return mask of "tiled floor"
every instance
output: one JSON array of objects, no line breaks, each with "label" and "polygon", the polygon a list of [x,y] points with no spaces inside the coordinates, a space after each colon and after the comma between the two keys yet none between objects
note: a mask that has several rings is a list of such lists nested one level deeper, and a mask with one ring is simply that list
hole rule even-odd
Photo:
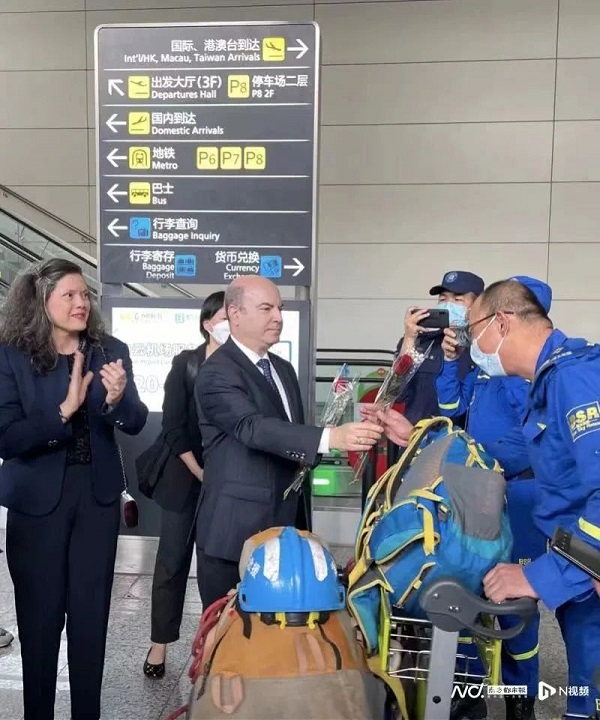
[{"label": "tiled floor", "polygon": [[[196,631],[201,607],[194,577],[189,582],[181,640],[170,648],[166,675],[161,681],[144,678],[142,666],[149,644],[151,575],[156,542],[133,539],[120,545],[113,595],[103,694],[103,720],[162,720],[186,702],[190,687],[187,671],[191,643]],[[9,649],[0,652],[0,720],[22,720],[19,642],[17,638]],[[565,665],[562,644],[555,621],[549,613],[544,614],[541,644],[541,678],[556,687],[565,685]],[[4,553],[0,558],[0,625],[17,635],[11,584]],[[69,720],[68,668],[64,638],[60,657],[55,720]],[[554,697],[537,704],[537,720],[554,720],[560,716],[562,701]],[[490,720],[504,720],[503,705],[501,701],[490,703]],[[348,553],[337,552],[341,560]],[[0,548],[4,539],[0,530]]]}]

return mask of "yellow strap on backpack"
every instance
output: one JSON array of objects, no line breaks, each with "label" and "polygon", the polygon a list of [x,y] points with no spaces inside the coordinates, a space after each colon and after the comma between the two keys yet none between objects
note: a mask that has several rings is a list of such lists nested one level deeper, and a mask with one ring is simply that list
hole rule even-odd
[{"label": "yellow strap on backpack", "polygon": [[391,509],[393,502],[391,491],[398,476],[402,476],[413,461],[421,442],[430,429],[436,426],[440,427],[445,425],[450,432],[453,428],[453,422],[449,419],[442,416],[423,420],[415,425],[411,434],[408,445],[397,463],[389,468],[376,482],[369,491],[357,533],[355,547],[355,557],[357,561],[362,556],[365,545],[366,538],[371,527],[382,512]]}]

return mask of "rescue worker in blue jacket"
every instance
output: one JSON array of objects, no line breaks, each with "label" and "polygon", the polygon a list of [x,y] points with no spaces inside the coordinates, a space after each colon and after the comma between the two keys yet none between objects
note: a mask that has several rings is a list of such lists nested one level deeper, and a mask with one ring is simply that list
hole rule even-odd
[{"label": "rescue worker in blue jacket", "polygon": [[[533,509],[536,487],[522,426],[530,383],[521,377],[492,377],[481,368],[476,368],[461,381],[456,361],[467,347],[461,327],[467,324],[466,313],[456,321],[457,328],[447,328],[442,346],[445,358],[442,369],[436,380],[440,414],[453,418],[467,414],[466,431],[501,463],[507,482],[507,506],[514,540],[513,545],[512,562],[525,565],[546,551],[546,539],[533,524]],[[504,684],[527,686],[527,698],[506,696],[507,720],[532,720],[539,679],[538,637],[540,616],[539,612],[524,631],[515,638],[503,644],[502,671]],[[533,278],[520,276],[513,278],[532,291],[547,315],[550,309],[552,292],[547,284]],[[480,700],[458,712],[456,717],[485,717],[484,700]],[[500,624],[507,627],[515,624],[515,618],[501,617]]]},{"label": "rescue worker in blue jacket", "polygon": [[[473,305],[469,313],[469,330],[472,337],[471,353],[491,377],[516,376],[532,381],[522,431],[526,439],[531,463],[538,487],[533,516],[535,525],[549,541],[557,527],[563,527],[600,550],[600,347],[577,338],[570,338],[555,328],[533,293],[521,283],[507,280],[490,285]],[[548,608],[555,611],[566,647],[569,691],[565,720],[580,718],[600,719],[600,690],[593,684],[600,656],[600,598],[589,575],[558,554],[548,551],[527,565],[499,564],[484,579],[485,594],[493,602],[522,597],[541,599]],[[390,409],[367,416],[381,422],[389,439],[402,446],[407,446],[413,426],[403,415]],[[500,442],[508,444],[513,440],[506,435]]]},{"label": "rescue worker in blue jacket", "polygon": [[[414,350],[424,352],[433,341],[429,354],[403,393],[395,401],[404,404],[404,414],[413,424],[425,418],[438,415],[438,402],[435,384],[435,379],[443,364],[443,352],[441,346],[444,335],[441,329],[423,329],[418,323],[428,317],[429,310],[412,306],[406,312],[404,322],[404,336],[399,340],[396,350],[398,354],[410,353]],[[462,270],[445,272],[441,282],[430,289],[429,294],[438,298],[435,308],[448,310],[450,314],[450,322],[454,321],[456,311],[464,313],[473,303],[484,288],[484,281],[474,273]],[[467,353],[462,355],[458,360],[459,376],[461,380],[475,367]],[[390,464],[396,462],[400,454],[396,447],[396,453],[390,457]]]},{"label": "rescue worker in blue jacket", "polygon": [[[489,286],[471,309],[469,320],[473,342],[471,355],[492,376],[514,375],[532,381],[522,430],[528,445],[531,463],[538,485],[533,521],[546,538],[550,539],[557,527],[563,527],[600,549],[600,346],[591,344],[582,339],[570,338],[554,327],[534,294],[519,282],[503,281]],[[540,598],[549,609],[555,610],[567,651],[569,692],[566,718],[600,717],[600,694],[593,680],[600,658],[600,598],[595,591],[590,576],[556,553],[548,551],[527,565],[500,564],[483,579],[486,595],[495,602],[525,596]]]}]

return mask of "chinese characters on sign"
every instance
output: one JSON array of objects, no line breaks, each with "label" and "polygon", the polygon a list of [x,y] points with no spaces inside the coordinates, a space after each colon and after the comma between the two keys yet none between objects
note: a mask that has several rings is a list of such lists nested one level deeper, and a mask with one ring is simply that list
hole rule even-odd
[{"label": "chinese characters on sign", "polygon": [[[108,310],[111,321],[111,333],[128,344],[136,386],[142,400],[151,412],[161,412],[164,395],[164,385],[175,355],[186,349],[197,347],[202,340],[200,333],[200,307],[188,308],[160,307],[160,301],[154,306],[135,305],[123,306],[118,302]],[[280,342],[270,350],[292,363],[298,374],[300,370],[300,312],[296,309],[283,309],[284,324]],[[147,262],[165,265],[167,261],[162,255],[159,261],[151,257]]]},{"label": "chinese characters on sign", "polygon": [[262,275],[284,285],[310,285],[313,270],[316,126],[318,89],[318,29],[314,23],[252,23],[244,24],[157,26],[101,26],[96,33],[98,193],[98,229],[101,248],[102,283],[159,282],[226,283],[244,274]]}]

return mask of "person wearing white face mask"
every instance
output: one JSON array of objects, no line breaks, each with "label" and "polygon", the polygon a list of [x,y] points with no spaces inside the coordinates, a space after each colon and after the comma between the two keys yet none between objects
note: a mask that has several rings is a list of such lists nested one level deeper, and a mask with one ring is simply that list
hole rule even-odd
[{"label": "person wearing white face mask", "polygon": [[156,558],[152,590],[151,631],[152,646],[142,667],[146,676],[159,679],[164,676],[167,644],[178,640],[186,589],[193,551],[194,539],[192,528],[202,480],[203,450],[194,395],[194,384],[199,368],[229,338],[229,326],[224,307],[225,292],[221,291],[210,295],[203,304],[200,317],[200,330],[205,342],[194,350],[186,350],[174,357],[171,369],[165,381],[161,440],[169,446],[171,455],[157,484],[152,497],[162,508],[160,540]]},{"label": "person wearing white face mask", "polygon": [[[545,552],[546,545],[544,536],[534,527],[532,516],[537,484],[533,474],[521,423],[524,415],[530,383],[521,377],[506,377],[499,355],[505,336],[500,339],[496,352],[485,354],[479,346],[479,338],[485,343],[496,317],[485,317],[479,324],[469,326],[467,334],[475,337],[470,347],[470,357],[479,366],[460,381],[456,358],[469,354],[467,342],[459,343],[456,331],[450,328],[445,330],[442,346],[445,358],[442,370],[436,379],[440,414],[452,418],[461,417],[467,412],[466,431],[498,460],[503,469],[507,484],[508,513],[514,538],[512,562],[524,566]],[[539,676],[538,639],[540,618],[538,613],[524,631],[515,638],[503,643],[502,670],[504,684],[527,686],[527,697],[506,696],[507,720],[533,720]],[[547,284],[534,278],[519,276],[512,279],[528,289],[546,314],[550,311],[552,292]],[[452,718],[485,718],[485,700],[465,698],[456,702],[456,712]],[[470,657],[477,657],[472,646],[467,646],[463,653]],[[501,625],[511,626],[514,620],[501,618]]]}]

